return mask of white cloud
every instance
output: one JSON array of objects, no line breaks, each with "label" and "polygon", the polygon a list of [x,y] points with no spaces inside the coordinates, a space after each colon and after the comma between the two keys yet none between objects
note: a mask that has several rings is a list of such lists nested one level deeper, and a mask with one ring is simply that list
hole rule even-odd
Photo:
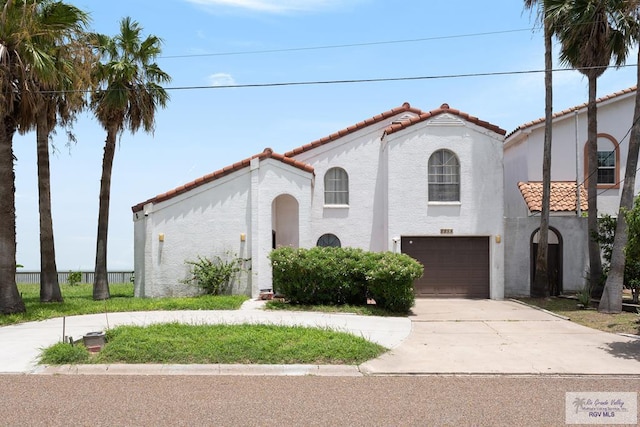
[{"label": "white cloud", "polygon": [[209,84],[212,86],[231,86],[236,84],[235,80],[230,74],[224,73],[215,73],[208,77]]},{"label": "white cloud", "polygon": [[[274,0],[185,0],[195,4],[212,7],[226,7],[244,9],[262,12],[273,13],[305,12],[331,8],[335,6],[343,7],[346,4],[344,0]],[[357,0],[349,0],[352,2]]]}]

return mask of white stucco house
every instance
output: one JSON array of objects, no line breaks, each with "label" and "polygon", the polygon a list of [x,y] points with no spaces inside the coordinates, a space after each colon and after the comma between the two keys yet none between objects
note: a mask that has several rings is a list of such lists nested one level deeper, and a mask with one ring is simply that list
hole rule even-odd
[{"label": "white stucco house", "polygon": [[407,253],[425,264],[425,275],[415,283],[417,296],[448,296],[502,299],[505,291],[503,157],[504,130],[445,104],[435,110],[424,112],[406,104],[375,116],[328,136],[282,154],[275,153],[270,149],[133,206],[135,249],[135,295],[146,297],[193,294],[197,290],[181,282],[189,275],[187,260],[229,253],[248,259],[248,273],[234,285],[233,291],[257,297],[261,289],[271,288],[271,268],[268,255],[273,248],[284,245],[307,248],[319,245],[342,245],[377,251],[391,251]]},{"label": "white stucco house", "polygon": [[[587,211],[587,195],[585,189],[588,174],[585,162],[587,134],[587,104],[582,104],[554,114],[552,137],[552,195],[549,242],[550,270],[555,281],[556,292],[575,291],[583,287],[588,264],[586,221],[583,214]],[[508,296],[528,295],[534,271],[535,254],[540,220],[542,182],[542,163],[545,119],[541,118],[520,126],[505,137],[504,150],[506,252],[505,291]],[[629,136],[632,125],[636,88],[632,87],[598,99],[598,174],[594,178],[598,180],[598,215],[606,214],[617,216],[622,187],[620,183],[625,173]],[[640,189],[640,182],[636,182],[636,195]]]}]

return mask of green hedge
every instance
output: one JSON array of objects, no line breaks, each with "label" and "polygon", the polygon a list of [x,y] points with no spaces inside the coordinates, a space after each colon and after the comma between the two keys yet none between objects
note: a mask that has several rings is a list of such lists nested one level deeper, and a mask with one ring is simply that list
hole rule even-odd
[{"label": "green hedge", "polygon": [[275,292],[282,294],[291,302],[297,304],[316,304],[337,305],[346,304],[361,305],[366,303],[367,297],[373,298],[378,306],[394,312],[408,312],[414,303],[413,281],[423,274],[423,265],[406,255],[387,252],[381,253],[364,251],[360,249],[346,248],[317,247],[310,249],[296,249],[288,247],[282,247],[271,252],[270,257],[273,269],[273,287]]}]

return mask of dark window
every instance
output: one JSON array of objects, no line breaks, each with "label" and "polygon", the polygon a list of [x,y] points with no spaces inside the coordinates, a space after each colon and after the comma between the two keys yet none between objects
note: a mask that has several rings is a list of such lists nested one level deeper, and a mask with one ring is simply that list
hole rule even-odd
[{"label": "dark window", "polygon": [[597,184],[616,184],[616,167],[615,163],[616,158],[615,151],[597,151],[598,159],[598,165]]},{"label": "dark window", "polygon": [[341,247],[341,243],[338,237],[333,234],[324,234],[319,238],[317,242],[317,246],[324,247]]}]

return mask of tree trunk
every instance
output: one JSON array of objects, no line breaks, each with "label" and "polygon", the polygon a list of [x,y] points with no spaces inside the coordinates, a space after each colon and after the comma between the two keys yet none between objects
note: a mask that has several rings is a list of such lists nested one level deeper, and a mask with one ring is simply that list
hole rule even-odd
[{"label": "tree trunk", "polygon": [[552,115],[552,70],[553,66],[552,61],[552,55],[551,32],[548,24],[545,22],[544,36],[545,40],[545,127],[543,157],[542,173],[543,177],[543,190],[540,226],[538,236],[538,244],[534,278],[531,295],[537,297],[547,297],[550,293],[550,284],[548,268],[548,238],[550,206],[551,172],[552,123],[553,118]]},{"label": "tree trunk", "polygon": [[107,275],[107,243],[109,214],[110,192],[112,169],[115,151],[117,132],[117,128],[112,126],[108,128],[104,151],[100,191],[98,225],[96,250],[95,279],[93,287],[93,296],[94,300],[102,300],[110,298],[110,294]]},{"label": "tree trunk", "polygon": [[[633,124],[630,135],[625,174],[612,250],[610,269],[598,308],[599,312],[612,313],[620,313],[622,309],[622,294],[624,282],[624,274],[626,257],[624,252],[628,237],[628,231],[625,216],[625,210],[631,210],[633,206],[634,196],[635,180],[640,149],[640,91],[636,90]],[[640,67],[636,67],[637,71],[637,81],[640,85]],[[640,50],[637,57],[640,62]]]},{"label": "tree trunk", "polygon": [[25,312],[26,308],[19,293],[16,282],[16,228],[15,205],[15,186],[14,157],[12,149],[12,140],[15,128],[10,118],[2,116],[0,124],[0,314],[9,314]]},{"label": "tree trunk", "polygon": [[38,177],[39,205],[40,227],[40,302],[62,302],[63,300],[58,280],[58,274],[56,265],[54,239],[51,208],[50,185],[49,138],[46,111],[39,113],[37,125],[37,155]]},{"label": "tree trunk", "polygon": [[589,271],[589,285],[592,297],[599,299],[601,296],[603,288],[601,281],[602,271],[600,246],[597,240],[598,226],[597,193],[598,164],[597,153],[597,106],[596,102],[597,82],[597,77],[590,74],[588,78],[589,84],[589,95],[587,112],[588,124],[587,158],[588,170],[588,246],[590,266]]}]

